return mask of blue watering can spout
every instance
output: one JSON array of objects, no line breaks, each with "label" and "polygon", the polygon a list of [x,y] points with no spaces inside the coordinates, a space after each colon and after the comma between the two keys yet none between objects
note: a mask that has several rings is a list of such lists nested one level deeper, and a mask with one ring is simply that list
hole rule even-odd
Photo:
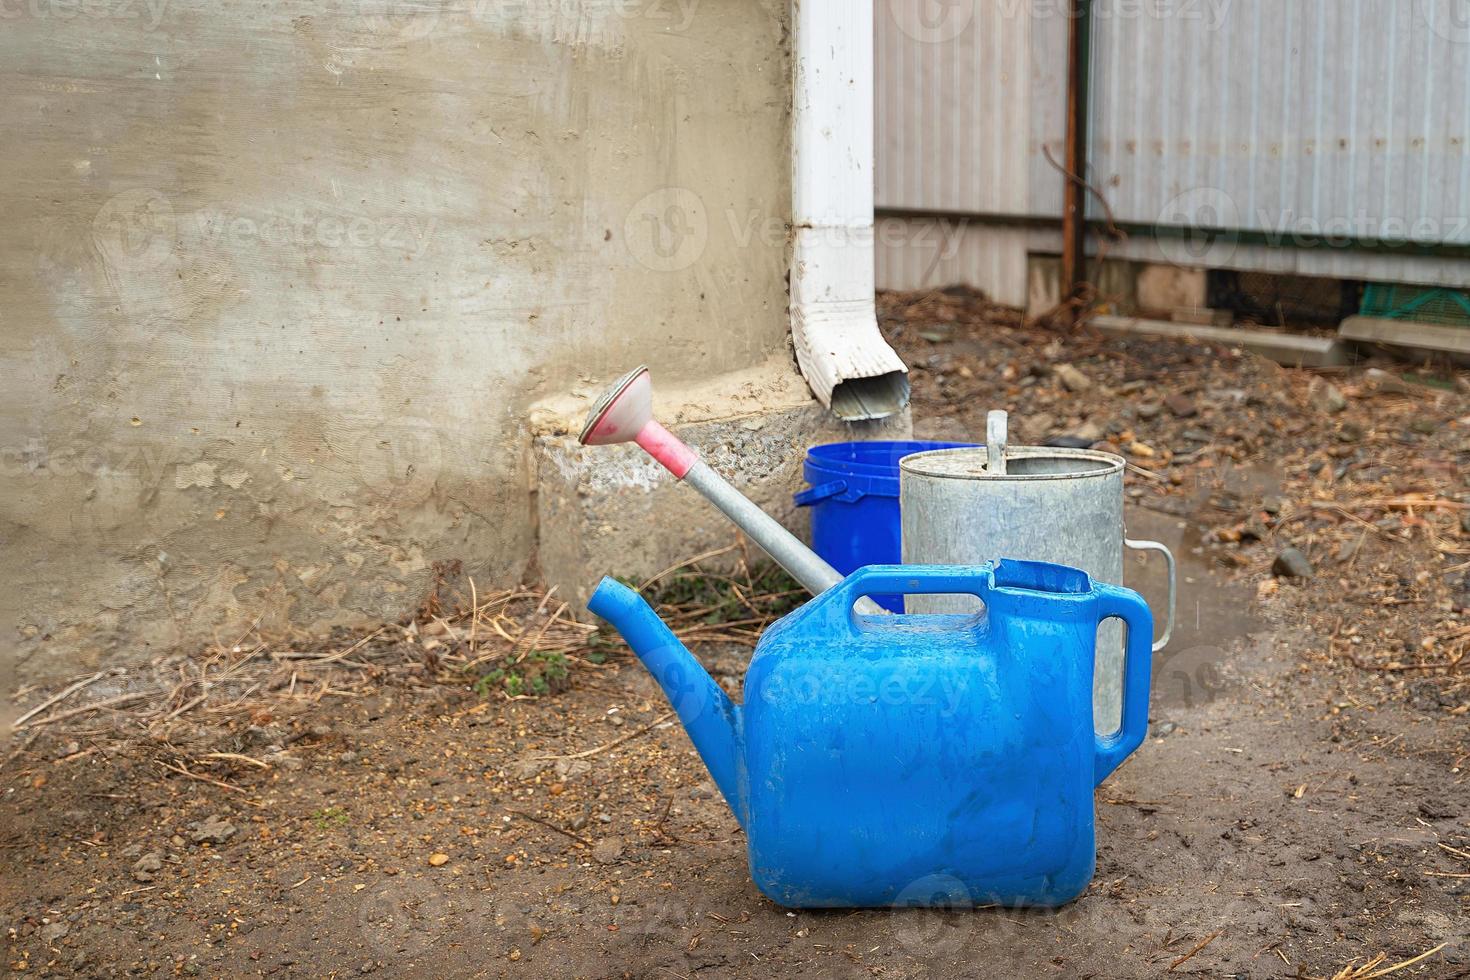
[{"label": "blue watering can spout", "polygon": [[714,780],[742,827],[747,823],[738,788],[739,709],[637,592],[610,578],[603,578],[588,603],[588,609],[616,628],[662,688]]}]

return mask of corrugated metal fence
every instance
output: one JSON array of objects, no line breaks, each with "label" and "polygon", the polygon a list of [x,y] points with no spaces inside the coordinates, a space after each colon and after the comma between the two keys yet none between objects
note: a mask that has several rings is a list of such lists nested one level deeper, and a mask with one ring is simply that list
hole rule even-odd
[{"label": "corrugated metal fence", "polygon": [[[1470,1],[1454,0],[1095,0],[1092,9],[1088,171],[1130,239],[1111,254],[1153,261],[1364,279],[1454,285],[1470,284],[1470,194]],[[1063,177],[1045,158],[1062,159],[1067,0],[877,0],[877,187],[880,285],[908,288],[969,280],[1008,302],[1024,302],[1026,252],[1058,252]],[[1188,225],[1214,229],[1208,236],[1170,234]],[[1095,199],[1088,217],[1104,217]]]}]

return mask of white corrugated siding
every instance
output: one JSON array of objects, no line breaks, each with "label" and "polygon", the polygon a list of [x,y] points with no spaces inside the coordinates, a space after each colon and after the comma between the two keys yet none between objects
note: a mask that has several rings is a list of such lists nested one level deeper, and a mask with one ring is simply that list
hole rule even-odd
[{"label": "white corrugated siding", "polygon": [[[1149,224],[1211,224],[1270,234],[1330,234],[1390,242],[1407,238],[1456,245],[1470,245],[1470,24],[1463,23],[1462,0],[1247,0],[1095,0],[1089,154],[1091,179],[1104,190],[1119,221]],[[1063,0],[985,0],[937,5],[921,0],[877,0],[877,204],[881,208],[979,215],[1058,216],[1063,180],[1041,155],[1043,141],[1060,160],[1064,96],[1066,20],[1058,12]],[[1210,262],[1227,267],[1458,285],[1470,280],[1464,260],[1330,248],[1281,252],[1245,245],[1209,252]],[[1006,283],[1025,263],[1011,254],[1027,238],[1013,229],[970,224],[956,260],[910,259],[879,243],[879,284],[893,287],[943,284],[954,274],[997,295],[1025,294],[1024,274]],[[1150,243],[1134,242],[1114,254],[1157,253]],[[960,18],[926,22],[920,10]]]},{"label": "white corrugated siding", "polygon": [[876,273],[880,289],[922,289],[963,282],[985,290],[995,301],[1022,307],[1026,302],[1026,267],[1029,235],[1025,229],[980,224],[960,219],[880,217],[877,222]]}]

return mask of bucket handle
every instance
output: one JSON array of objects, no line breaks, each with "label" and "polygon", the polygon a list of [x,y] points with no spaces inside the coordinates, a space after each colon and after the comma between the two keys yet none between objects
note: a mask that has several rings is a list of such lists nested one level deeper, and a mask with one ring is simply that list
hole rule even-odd
[{"label": "bucket handle", "polygon": [[805,507],[814,505],[830,498],[835,498],[844,503],[851,503],[859,500],[863,496],[862,492],[849,490],[845,481],[837,480],[821,484],[799,492],[793,495],[793,501],[797,507]]},{"label": "bucket handle", "polygon": [[1167,594],[1167,611],[1163,633],[1152,645],[1152,651],[1157,652],[1165,648],[1171,639],[1175,624],[1177,585],[1177,573],[1175,557],[1168,547],[1157,541],[1139,540],[1132,540],[1124,538],[1124,546],[1130,549],[1140,551],[1154,551],[1162,554],[1167,564],[1168,587]]},{"label": "bucket handle", "polygon": [[1142,744],[1147,732],[1152,658],[1151,642],[1153,625],[1151,611],[1141,596],[1130,590],[1096,582],[1094,592],[1098,598],[1098,622],[1115,617],[1125,622],[1127,637],[1125,651],[1121,724],[1117,731],[1108,735],[1096,736],[1094,784],[1099,784]]}]

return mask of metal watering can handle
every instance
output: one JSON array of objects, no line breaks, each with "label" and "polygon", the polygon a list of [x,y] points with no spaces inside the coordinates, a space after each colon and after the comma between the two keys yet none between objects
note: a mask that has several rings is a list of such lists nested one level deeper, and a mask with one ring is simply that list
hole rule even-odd
[{"label": "metal watering can handle", "polygon": [[1125,623],[1127,636],[1125,651],[1121,726],[1115,733],[1096,737],[1094,784],[1099,784],[1142,744],[1147,733],[1152,659],[1152,614],[1141,596],[1131,590],[1095,582],[1092,590],[1098,601],[1098,622],[1111,618],[1119,618]]},{"label": "metal watering can handle", "polygon": [[1130,549],[1140,551],[1154,551],[1163,554],[1167,565],[1168,586],[1167,595],[1167,611],[1163,633],[1152,645],[1152,651],[1157,652],[1166,647],[1172,636],[1175,624],[1177,583],[1176,560],[1169,548],[1159,542],[1144,540],[1132,540],[1124,538],[1124,545]]},{"label": "metal watering can handle", "polygon": [[1008,441],[1008,413],[1003,410],[990,410],[987,415],[987,429],[986,442],[987,460],[986,469],[991,476],[1006,476],[1006,452]]}]

